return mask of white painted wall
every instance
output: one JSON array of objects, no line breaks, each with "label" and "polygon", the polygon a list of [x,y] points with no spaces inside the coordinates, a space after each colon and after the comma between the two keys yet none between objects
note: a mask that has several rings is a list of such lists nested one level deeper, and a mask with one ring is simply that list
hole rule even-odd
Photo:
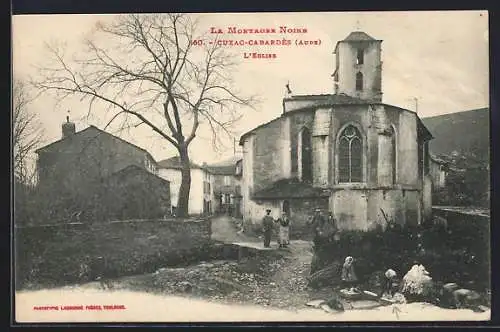
[{"label": "white painted wall", "polygon": [[[189,202],[188,213],[194,215],[203,213],[203,201],[204,197],[203,188],[204,171],[200,169],[191,169],[191,182]],[[171,201],[173,206],[177,206],[178,199],[182,176],[181,175],[181,171],[176,169],[171,169],[159,168],[159,176],[169,181],[170,181]]]}]

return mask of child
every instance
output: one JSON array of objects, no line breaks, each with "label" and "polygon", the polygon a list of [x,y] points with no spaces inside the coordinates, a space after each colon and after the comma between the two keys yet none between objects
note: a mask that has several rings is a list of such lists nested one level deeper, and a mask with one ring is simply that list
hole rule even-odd
[{"label": "child", "polygon": [[353,257],[349,256],[345,258],[345,263],[343,264],[341,277],[342,281],[346,287],[348,287],[350,291],[355,291],[355,287],[358,280],[354,270],[354,267],[353,263],[354,261]]}]

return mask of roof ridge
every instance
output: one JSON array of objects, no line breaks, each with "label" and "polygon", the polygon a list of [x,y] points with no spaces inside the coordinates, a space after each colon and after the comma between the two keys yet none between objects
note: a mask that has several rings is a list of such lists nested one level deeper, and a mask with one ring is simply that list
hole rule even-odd
[{"label": "roof ridge", "polygon": [[[101,129],[96,126],[92,124],[87,127],[81,130],[74,133],[71,137],[75,135],[79,135],[88,130],[92,128],[96,130],[101,134],[105,134],[117,139],[122,142],[130,145],[144,152],[148,155],[149,155],[152,160],[156,162],[156,161],[152,155],[145,149],[120,137]],[[35,153],[39,153],[38,152],[56,144],[61,142],[70,137],[65,137],[39,148],[39,149],[35,150]]]}]

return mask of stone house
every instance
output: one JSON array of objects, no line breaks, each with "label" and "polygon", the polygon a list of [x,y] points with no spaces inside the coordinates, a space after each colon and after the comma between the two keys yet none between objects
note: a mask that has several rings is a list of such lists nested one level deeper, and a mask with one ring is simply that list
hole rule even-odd
[{"label": "stone house", "polygon": [[[144,168],[135,165],[131,165],[111,175],[105,180],[105,185],[101,186],[101,190],[98,196],[98,202],[107,202],[103,210],[97,214],[108,220],[152,219],[160,219],[170,214],[170,208],[171,204],[170,195],[170,185],[168,181],[148,171]],[[94,204],[94,206],[99,206],[99,204]]]},{"label": "stone house", "polygon": [[[75,123],[69,121],[69,116],[66,122],[62,124],[62,138],[37,150],[37,190],[40,196],[48,204],[44,209],[52,214],[45,217],[51,220],[55,218],[66,218],[76,211],[95,212],[94,203],[110,177],[130,166],[135,166],[153,175],[158,183],[169,186],[164,181],[156,176],[157,168],[156,162],[148,151],[96,127],[91,126],[76,133]],[[157,200],[155,192],[150,190],[148,195],[139,199],[143,200]],[[98,215],[94,218],[103,218]]]},{"label": "stone house", "polygon": [[[203,215],[212,214],[214,210],[214,197],[213,182],[214,180],[212,174],[201,166],[195,163],[191,163],[191,182],[189,198],[188,215]],[[182,178],[181,171],[182,166],[181,165],[180,157],[176,156],[158,162],[159,176],[169,181],[170,182],[171,192],[172,212],[174,212],[177,205],[179,192]]]},{"label": "stone house", "polygon": [[432,184],[429,167],[428,143],[433,137],[415,112],[382,102],[382,77],[381,42],[360,31],[352,33],[344,40],[338,42],[335,49],[334,94],[310,95],[289,95],[283,100],[281,116],[257,127],[242,135],[239,144],[243,147],[242,208],[245,227],[259,226],[266,209],[271,208],[273,217],[277,218],[282,211],[288,212],[294,224],[292,232],[303,230],[306,222],[316,208],[332,212],[341,230],[354,229],[367,230],[378,224],[384,225],[391,219],[400,224],[419,224],[431,215]]},{"label": "stone house", "polygon": [[430,155],[430,173],[432,180],[432,185],[433,191],[437,191],[445,187],[446,183],[446,177],[448,173],[449,167],[449,163],[446,161],[433,155]]},{"label": "stone house", "polygon": [[241,217],[241,203],[242,199],[241,192],[242,162],[242,157],[237,155],[224,161],[214,164],[204,165],[207,171],[211,173],[213,177],[214,198],[214,211],[217,213],[225,213],[238,218]]}]

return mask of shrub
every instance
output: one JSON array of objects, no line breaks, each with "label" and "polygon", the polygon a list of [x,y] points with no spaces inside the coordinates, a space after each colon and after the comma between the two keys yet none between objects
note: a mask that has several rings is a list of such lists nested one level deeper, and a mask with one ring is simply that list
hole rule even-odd
[{"label": "shrub", "polygon": [[444,282],[456,282],[463,285],[472,280],[476,287],[482,289],[489,287],[489,258],[487,241],[481,241],[484,235],[480,229],[469,226],[450,232],[432,228],[422,229],[415,227],[395,227],[384,230],[378,229],[366,232],[362,231],[345,231],[341,233],[339,241],[331,242],[315,249],[314,261],[317,269],[335,263],[342,263],[347,256],[353,256],[355,260],[355,266],[358,277],[362,282],[368,281],[373,274],[391,268],[395,270],[400,278],[417,262],[425,266],[434,280],[440,280]]}]

